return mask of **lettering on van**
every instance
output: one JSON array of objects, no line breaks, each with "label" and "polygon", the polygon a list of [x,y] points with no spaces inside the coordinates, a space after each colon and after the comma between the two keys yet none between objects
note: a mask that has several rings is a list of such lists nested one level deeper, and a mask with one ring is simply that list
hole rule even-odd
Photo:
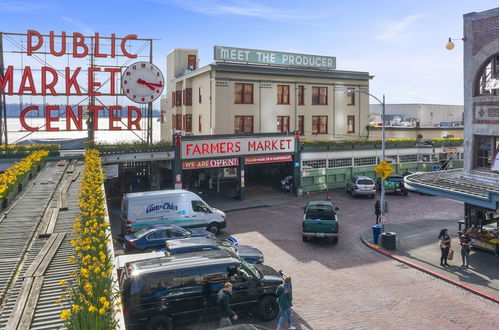
[{"label": "lettering on van", "polygon": [[161,210],[172,210],[176,211],[178,210],[178,206],[167,202],[163,204],[151,204],[147,207],[146,212],[147,213],[153,212]]}]

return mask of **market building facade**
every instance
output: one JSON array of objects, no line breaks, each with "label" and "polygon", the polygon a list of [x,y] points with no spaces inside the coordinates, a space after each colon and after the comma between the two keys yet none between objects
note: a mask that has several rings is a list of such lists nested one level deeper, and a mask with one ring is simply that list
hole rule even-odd
[{"label": "market building facade", "polygon": [[460,225],[464,225],[476,239],[476,247],[491,251],[499,255],[499,98],[499,7],[485,12],[464,14],[464,21],[464,166],[463,170],[457,170],[438,173],[413,175],[408,178],[413,186],[422,192],[454,199],[464,202],[464,220]]},{"label": "market building facade", "polygon": [[345,139],[367,137],[367,126],[369,119],[369,102],[367,95],[356,93],[347,94],[347,88],[353,88],[369,92],[369,80],[373,78],[366,72],[336,70],[336,57],[214,46],[214,62],[200,68],[197,49],[174,49],[167,55],[167,94],[161,105],[161,139],[170,140],[173,133],[179,131],[186,135],[275,133],[298,131],[300,135],[309,138]]}]

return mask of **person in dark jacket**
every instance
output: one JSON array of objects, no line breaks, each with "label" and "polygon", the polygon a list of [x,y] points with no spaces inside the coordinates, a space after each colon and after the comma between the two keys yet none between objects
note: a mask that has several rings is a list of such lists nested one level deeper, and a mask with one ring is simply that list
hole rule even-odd
[{"label": "person in dark jacket", "polygon": [[220,327],[228,326],[232,326],[231,319],[237,321],[238,317],[235,313],[230,306],[230,302],[232,290],[232,284],[227,281],[224,286],[219,292],[217,296],[217,307],[220,320]]},{"label": "person in dark jacket", "polygon": [[375,207],[376,223],[377,224],[379,223],[381,215],[381,205],[379,199],[377,202],[376,200]]},{"label": "person in dark jacket", "polygon": [[280,317],[279,317],[277,329],[281,329],[286,319],[288,323],[288,329],[297,329],[292,326],[292,309],[291,311],[292,303],[292,296],[291,279],[290,277],[286,277],[283,284],[279,285],[276,291],[277,298],[277,302],[279,306],[280,313]]},{"label": "person in dark jacket", "polygon": [[445,228],[440,231],[440,232],[438,237],[441,250],[441,255],[440,262],[441,266],[445,267],[450,265],[447,263],[447,259],[449,252],[451,243],[451,239],[446,228]]}]

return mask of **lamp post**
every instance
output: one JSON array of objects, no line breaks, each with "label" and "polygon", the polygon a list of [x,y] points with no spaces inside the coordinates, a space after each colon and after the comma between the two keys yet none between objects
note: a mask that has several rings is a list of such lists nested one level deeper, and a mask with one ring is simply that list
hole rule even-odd
[{"label": "lamp post", "polygon": [[[385,96],[383,93],[382,102],[380,99],[373,95],[367,92],[360,90],[352,89],[348,89],[348,94],[353,93],[361,93],[370,96],[380,103],[382,108],[382,117],[381,115],[382,123],[382,156],[381,161],[385,161]],[[385,204],[385,193],[384,180],[385,179],[381,178],[381,216],[384,217],[385,209],[386,209]]]}]

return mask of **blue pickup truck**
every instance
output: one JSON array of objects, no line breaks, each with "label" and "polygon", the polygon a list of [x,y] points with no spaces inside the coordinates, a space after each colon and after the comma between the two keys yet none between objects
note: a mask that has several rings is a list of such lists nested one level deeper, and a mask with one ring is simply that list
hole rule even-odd
[{"label": "blue pickup truck", "polygon": [[330,239],[335,245],[338,241],[339,225],[336,213],[338,208],[328,201],[309,201],[305,207],[304,211],[302,239],[304,242],[314,238]]}]

